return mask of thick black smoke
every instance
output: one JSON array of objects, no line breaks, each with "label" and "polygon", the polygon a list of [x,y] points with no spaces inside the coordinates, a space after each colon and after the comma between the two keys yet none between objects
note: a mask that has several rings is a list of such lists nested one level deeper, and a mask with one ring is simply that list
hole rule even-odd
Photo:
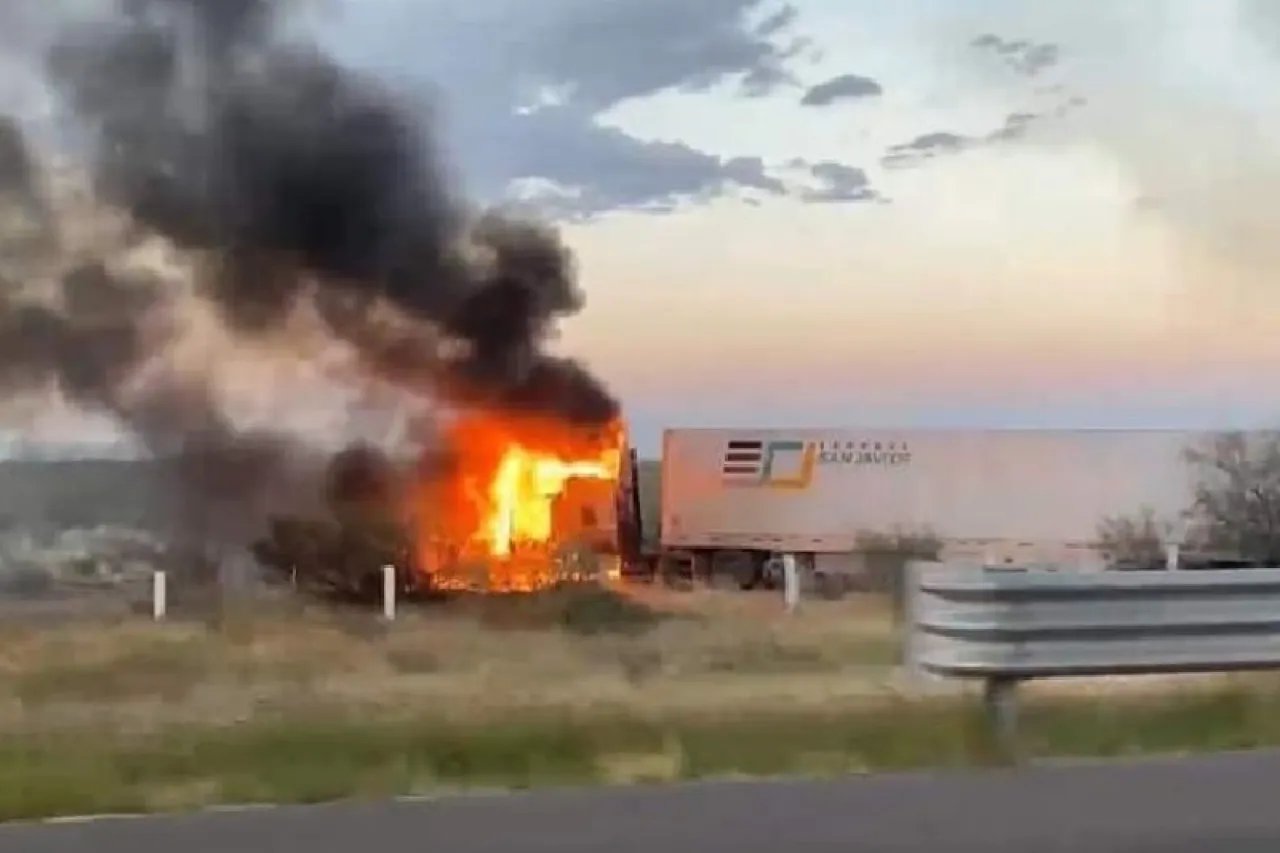
[{"label": "thick black smoke", "polygon": [[[210,251],[218,270],[208,279],[209,293],[235,328],[248,334],[275,326],[310,286],[333,331],[362,350],[372,366],[404,380],[430,380],[436,388],[495,405],[539,408],[588,421],[607,420],[617,406],[602,385],[577,365],[548,357],[540,348],[553,321],[582,307],[571,256],[550,229],[489,214],[476,220],[458,197],[438,158],[425,111],[376,81],[342,67],[313,47],[279,37],[279,9],[268,0],[128,0],[114,19],[68,33],[50,53],[49,75],[74,113],[97,134],[95,178],[99,194],[182,247]],[[380,300],[427,327],[420,342],[387,346],[369,311]]]},{"label": "thick black smoke", "polygon": [[[30,151],[18,123],[6,118],[0,122],[0,208],[3,212],[3,276],[0,304],[0,387],[13,391],[35,390],[55,379],[65,394],[84,406],[122,414],[124,383],[147,356],[150,310],[161,298],[152,281],[121,281],[108,272],[104,264],[94,260],[68,266],[50,263],[50,257],[59,254],[61,238],[55,217],[41,191]],[[32,278],[42,285],[44,299],[23,298]]]},{"label": "thick black smoke", "polygon": [[0,149],[6,156],[6,171],[0,183],[0,209],[4,216],[2,248],[4,276],[0,283],[0,388],[10,393],[43,392],[53,382],[69,401],[87,410],[109,413],[153,451],[172,460],[175,491],[170,522],[178,525],[177,534],[201,543],[244,534],[247,521],[260,515],[275,491],[295,491],[284,476],[293,458],[282,437],[241,432],[221,410],[206,377],[167,370],[149,381],[141,374],[154,358],[164,358],[164,347],[177,334],[164,310],[171,300],[161,280],[137,271],[125,273],[110,271],[107,258],[65,262],[58,218],[41,191],[25,141],[14,122],[0,122]]},{"label": "thick black smoke", "polygon": [[[47,77],[76,128],[91,138],[90,174],[96,198],[198,259],[200,289],[229,329],[242,341],[274,334],[302,302],[310,302],[334,337],[353,347],[366,372],[407,392],[473,405],[545,412],[583,423],[601,423],[616,415],[616,401],[582,365],[548,355],[542,348],[553,323],[583,306],[571,256],[552,229],[492,212],[478,215],[461,199],[437,154],[428,112],[374,79],[344,68],[317,48],[281,36],[281,9],[269,0],[122,0],[109,17],[65,28],[47,55]],[[261,496],[288,481],[291,452],[285,437],[238,431],[200,375],[171,371],[140,384],[138,376],[176,334],[167,282],[116,270],[105,255],[39,269],[50,300],[18,298],[32,267],[7,262],[0,300],[0,386],[13,392],[56,382],[72,402],[112,413],[153,450],[177,458],[191,523],[208,529],[221,508],[235,507],[241,516],[258,513]],[[58,254],[59,222],[44,198],[20,128],[8,120],[0,125],[0,180],[6,258]],[[347,454],[329,484],[359,483],[360,454]]]}]

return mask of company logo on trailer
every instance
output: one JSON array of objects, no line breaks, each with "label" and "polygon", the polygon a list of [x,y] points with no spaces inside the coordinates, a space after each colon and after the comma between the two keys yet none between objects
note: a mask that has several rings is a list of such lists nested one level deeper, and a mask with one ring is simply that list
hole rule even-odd
[{"label": "company logo on trailer", "polygon": [[725,485],[800,490],[810,486],[817,466],[840,465],[890,467],[900,467],[910,464],[911,452],[906,442],[838,441],[807,442],[798,440],[735,440],[727,441],[722,461],[722,473]]}]

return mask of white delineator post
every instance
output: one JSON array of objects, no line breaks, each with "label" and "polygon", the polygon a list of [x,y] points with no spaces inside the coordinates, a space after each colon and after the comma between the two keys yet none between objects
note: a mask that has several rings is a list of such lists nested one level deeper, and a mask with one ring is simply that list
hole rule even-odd
[{"label": "white delineator post", "polygon": [[1187,523],[1185,519],[1181,519],[1175,522],[1165,522],[1163,540],[1165,559],[1165,568],[1169,571],[1176,571],[1180,569],[1180,547],[1187,535]]},{"label": "white delineator post", "polygon": [[784,580],[784,602],[788,612],[794,611],[798,605],[800,596],[799,581],[795,554],[787,553],[781,556]]},{"label": "white delineator post", "polygon": [[383,570],[383,587],[382,591],[383,603],[383,618],[388,621],[394,621],[396,613],[396,571],[394,565],[384,565]]},{"label": "white delineator post", "polygon": [[161,621],[165,618],[167,611],[167,574],[163,571],[158,570],[153,572],[152,593],[153,617],[154,621]]}]

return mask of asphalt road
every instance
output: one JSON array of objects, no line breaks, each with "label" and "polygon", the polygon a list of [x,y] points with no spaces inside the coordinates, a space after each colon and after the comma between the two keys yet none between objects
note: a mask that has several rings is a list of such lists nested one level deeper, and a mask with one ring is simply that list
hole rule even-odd
[{"label": "asphalt road", "polygon": [[586,790],[204,813],[178,816],[51,824],[10,825],[0,828],[0,851],[7,853],[139,853],[153,849],[189,853],[275,853],[295,850],[310,853],[586,853],[791,853],[795,851],[849,851],[853,853],[1080,853],[1274,853],[1280,849],[1280,752],[1102,765],[1055,766],[1024,770],[863,776],[832,782],[715,783],[661,788]]}]

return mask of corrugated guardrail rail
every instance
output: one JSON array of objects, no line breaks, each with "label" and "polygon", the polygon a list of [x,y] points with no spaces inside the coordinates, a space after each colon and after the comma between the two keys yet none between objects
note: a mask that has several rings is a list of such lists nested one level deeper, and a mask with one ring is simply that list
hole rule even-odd
[{"label": "corrugated guardrail rail", "polygon": [[1213,672],[1280,669],[1280,568],[1184,572],[1088,573],[1042,570],[1016,571],[934,564],[915,564],[910,593],[911,635],[909,640],[911,663],[923,671],[947,677],[981,679],[987,684],[987,701],[999,729],[1011,735],[1014,724],[1014,685],[1026,679],[1070,676]]}]

